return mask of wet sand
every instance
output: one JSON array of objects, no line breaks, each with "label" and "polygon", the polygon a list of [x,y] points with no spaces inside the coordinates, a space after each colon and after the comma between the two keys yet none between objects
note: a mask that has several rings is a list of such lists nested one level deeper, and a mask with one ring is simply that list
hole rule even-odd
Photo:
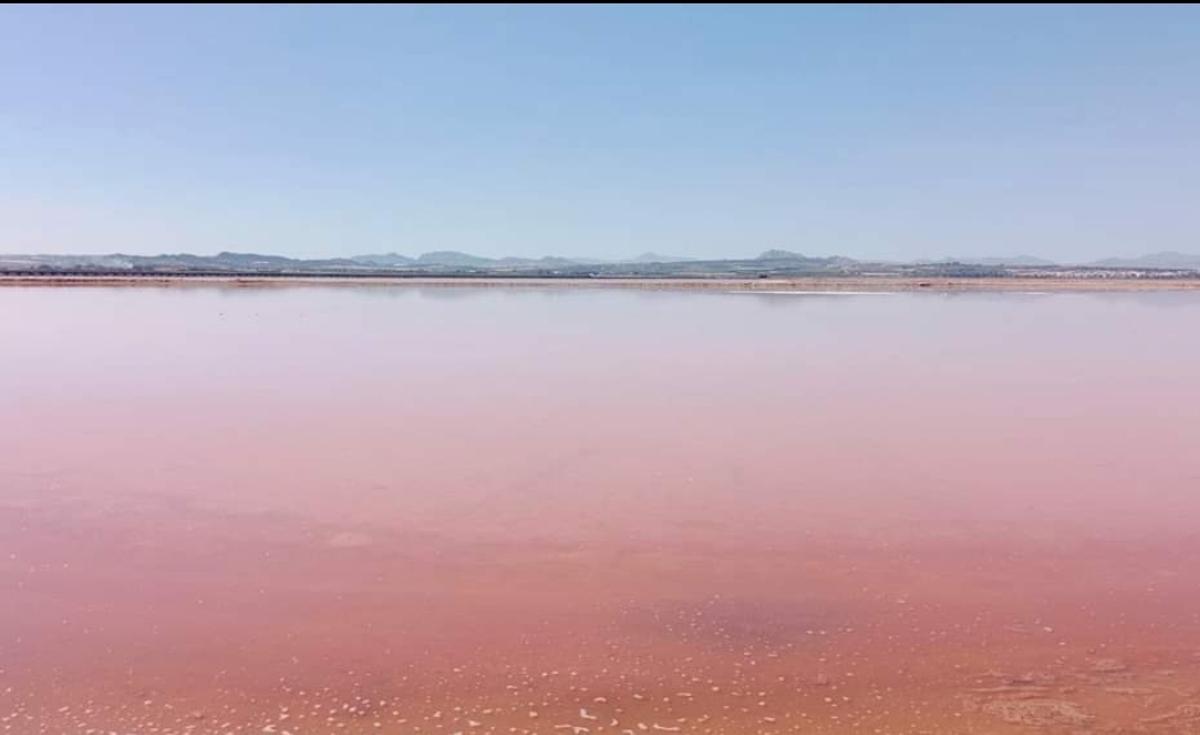
[{"label": "wet sand", "polygon": [[0,291],[0,416],[0,731],[8,733],[568,733],[1191,733],[1200,731],[1200,508],[1200,408],[1194,400],[1200,295],[1181,293],[896,295],[892,297],[502,289],[9,289]]}]

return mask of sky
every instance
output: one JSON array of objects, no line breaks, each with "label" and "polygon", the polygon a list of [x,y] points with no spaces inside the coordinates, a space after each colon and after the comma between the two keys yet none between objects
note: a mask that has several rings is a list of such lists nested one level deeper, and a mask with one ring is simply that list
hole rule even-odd
[{"label": "sky", "polygon": [[746,257],[770,248],[875,259],[1038,255],[1066,262],[1167,250],[1200,252],[1200,7],[666,6],[555,7],[317,6],[96,7],[8,6],[0,7],[0,253],[132,253],[248,251],[312,257],[457,249],[481,255],[625,257],[648,251],[695,257]]}]

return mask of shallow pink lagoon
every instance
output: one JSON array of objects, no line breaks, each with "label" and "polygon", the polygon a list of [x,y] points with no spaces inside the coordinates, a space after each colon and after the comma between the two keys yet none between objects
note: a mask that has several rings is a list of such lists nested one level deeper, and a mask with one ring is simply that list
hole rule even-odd
[{"label": "shallow pink lagoon", "polygon": [[23,734],[382,733],[475,734],[1200,732],[1200,293],[779,295],[466,287],[0,288],[0,732]]}]

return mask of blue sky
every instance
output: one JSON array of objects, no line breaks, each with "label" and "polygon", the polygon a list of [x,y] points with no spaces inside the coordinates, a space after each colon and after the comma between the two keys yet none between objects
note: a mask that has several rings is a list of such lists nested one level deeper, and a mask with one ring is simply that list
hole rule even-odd
[{"label": "blue sky", "polygon": [[1067,261],[1162,250],[1200,251],[1200,7],[151,7],[0,7],[0,252],[138,253],[236,250],[314,256],[457,249],[481,254],[626,256],[649,250],[701,257],[753,255],[767,248],[878,258],[1035,254]]}]

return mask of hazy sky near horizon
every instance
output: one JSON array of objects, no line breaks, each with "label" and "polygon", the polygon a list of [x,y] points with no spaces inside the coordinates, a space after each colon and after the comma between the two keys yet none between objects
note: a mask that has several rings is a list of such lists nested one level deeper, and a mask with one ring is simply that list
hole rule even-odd
[{"label": "hazy sky near horizon", "polygon": [[1200,252],[1200,7],[312,7],[7,7],[0,8],[0,252],[103,253],[254,251],[306,256],[455,249],[486,255],[627,257],[645,251],[702,257],[753,255],[769,247],[876,259],[1031,254],[1068,261],[1167,249]]}]

